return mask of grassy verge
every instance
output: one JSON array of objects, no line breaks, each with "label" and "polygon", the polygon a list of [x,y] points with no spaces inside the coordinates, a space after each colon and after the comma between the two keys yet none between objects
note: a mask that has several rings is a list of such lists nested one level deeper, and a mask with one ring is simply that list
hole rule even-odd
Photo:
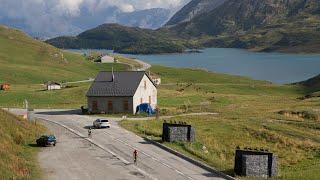
[{"label": "grassy verge", "polygon": [[[237,146],[268,149],[279,156],[280,179],[317,179],[320,175],[318,170],[319,166],[320,144],[320,119],[311,119],[294,116],[288,116],[277,113],[282,110],[300,112],[305,111],[320,115],[320,98],[313,98],[305,100],[296,99],[310,91],[301,87],[285,85],[280,86],[261,81],[256,81],[245,78],[211,73],[198,70],[180,69],[167,68],[156,66],[151,69],[160,75],[164,83],[159,89],[159,103],[161,110],[169,113],[183,113],[207,111],[220,113],[216,116],[201,116],[179,117],[171,118],[166,121],[183,121],[193,125],[196,129],[196,143],[165,143],[167,146],[207,163],[231,175],[233,174],[234,152]],[[122,126],[142,136],[151,136],[156,140],[161,138],[163,121],[121,121]],[[203,151],[204,145],[209,152]]]},{"label": "grassy verge", "polygon": [[44,132],[46,130],[40,125],[36,124],[32,124],[20,118],[6,112],[2,110],[0,110],[0,170],[0,179],[41,179],[41,173],[39,165],[37,163],[37,159],[36,157],[39,149],[34,147],[33,144],[40,133]]},{"label": "grassy verge", "polygon": [[24,100],[27,99],[29,103],[31,108],[61,108],[65,109],[72,108],[80,108],[81,106],[86,104],[86,98],[85,96],[86,92],[90,86],[90,83],[81,83],[77,84],[72,84],[71,88],[60,89],[62,90],[48,91],[44,90],[45,88],[41,85],[32,84],[30,85],[26,85],[20,84],[16,85],[12,85],[10,91],[0,91],[1,98],[0,107],[13,107],[22,108]]}]

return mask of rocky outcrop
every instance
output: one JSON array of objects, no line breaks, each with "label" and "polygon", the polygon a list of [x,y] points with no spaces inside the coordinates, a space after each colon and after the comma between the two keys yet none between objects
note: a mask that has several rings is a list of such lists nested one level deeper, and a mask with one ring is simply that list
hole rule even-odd
[{"label": "rocky outcrop", "polygon": [[194,0],[187,5],[170,20],[166,25],[171,25],[176,24],[175,30],[179,31],[179,34],[184,33],[192,36],[213,35],[218,35],[224,33],[240,33],[243,31],[255,30],[257,28],[272,24],[278,24],[286,21],[284,20],[295,18],[299,15],[307,17],[311,15],[319,15],[320,1],[316,0],[281,0],[277,1],[271,0],[240,0],[211,1],[210,5],[205,5],[206,8],[201,8],[201,3],[208,3],[208,1],[204,1]]},{"label": "rocky outcrop", "polygon": [[226,0],[193,0],[185,6],[179,11],[167,22],[166,26],[176,25],[181,23],[191,21],[193,18],[211,11],[216,8],[223,4]]}]

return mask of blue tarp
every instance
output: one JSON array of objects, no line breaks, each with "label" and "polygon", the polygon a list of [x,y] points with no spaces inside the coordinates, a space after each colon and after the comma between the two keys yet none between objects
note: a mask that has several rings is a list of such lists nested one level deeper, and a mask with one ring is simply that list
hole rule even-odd
[{"label": "blue tarp", "polygon": [[150,104],[146,103],[142,104],[141,103],[138,107],[137,105],[136,112],[137,113],[146,113],[151,116],[151,115],[155,114],[155,110],[153,109],[152,108]]}]

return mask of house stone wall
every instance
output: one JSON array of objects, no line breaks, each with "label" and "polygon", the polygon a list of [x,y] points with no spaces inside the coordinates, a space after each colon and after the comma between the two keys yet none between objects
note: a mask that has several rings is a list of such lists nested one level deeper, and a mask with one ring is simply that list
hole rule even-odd
[{"label": "house stone wall", "polygon": [[[157,105],[157,89],[149,78],[145,75],[144,76],[141,81],[133,98],[133,109],[136,110],[136,107],[140,105],[141,104],[141,100],[142,98],[142,103],[149,103],[149,96],[151,96],[151,103],[150,103],[152,107],[153,108],[155,109]],[[146,82],[146,86],[145,88],[145,84]]]},{"label": "house stone wall", "polygon": [[[96,113],[131,113],[135,113],[135,109],[133,109],[133,98],[131,97],[88,97],[88,108],[89,112]],[[108,104],[110,100],[111,102],[112,100],[113,110],[109,110],[108,108]],[[127,101],[128,101],[128,109],[129,110],[125,111],[124,106],[124,102]],[[93,106],[94,101],[98,102],[97,103],[97,111],[94,111]]]}]

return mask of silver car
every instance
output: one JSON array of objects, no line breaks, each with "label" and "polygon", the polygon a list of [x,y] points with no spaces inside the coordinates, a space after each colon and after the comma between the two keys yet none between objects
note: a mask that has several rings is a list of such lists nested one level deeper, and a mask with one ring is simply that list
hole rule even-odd
[{"label": "silver car", "polygon": [[93,122],[93,127],[96,128],[110,128],[110,124],[109,120],[105,119],[98,119]]}]

